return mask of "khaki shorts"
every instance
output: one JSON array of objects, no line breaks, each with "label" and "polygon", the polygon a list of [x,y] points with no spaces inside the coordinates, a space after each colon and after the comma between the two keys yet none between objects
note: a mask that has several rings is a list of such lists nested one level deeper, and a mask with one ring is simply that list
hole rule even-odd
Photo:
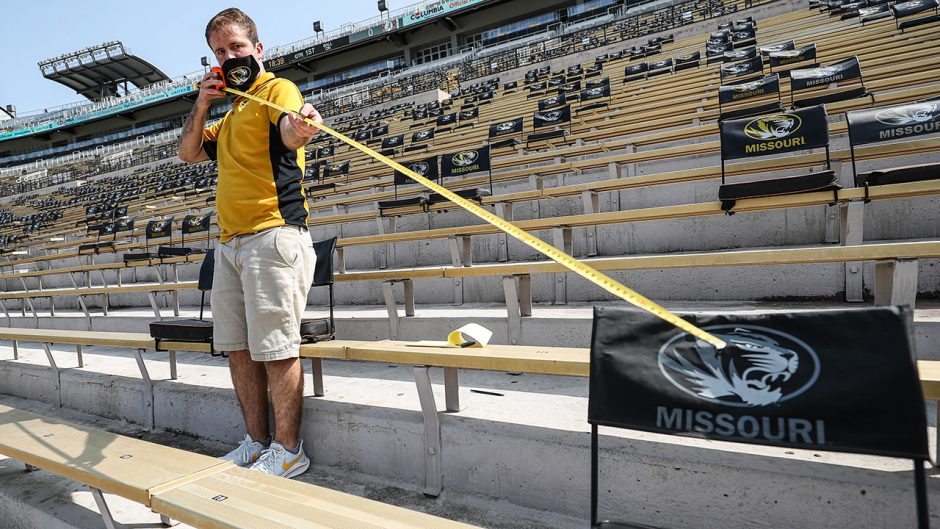
[{"label": "khaki shorts", "polygon": [[249,350],[254,361],[271,361],[298,357],[300,344],[300,322],[307,303],[307,296],[313,280],[316,258],[307,229],[295,226],[279,226],[248,235],[237,236],[226,243],[220,243],[216,251],[213,286],[210,298],[214,325],[213,338],[215,350],[225,352]]}]

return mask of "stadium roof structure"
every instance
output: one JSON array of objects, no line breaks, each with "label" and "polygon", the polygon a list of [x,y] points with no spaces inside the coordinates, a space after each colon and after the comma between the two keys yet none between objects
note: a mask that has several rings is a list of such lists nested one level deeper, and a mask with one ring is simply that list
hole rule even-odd
[{"label": "stadium roof structure", "polygon": [[[127,94],[127,82],[140,89],[161,81],[169,80],[168,76],[147,61],[130,53],[120,41],[111,41],[39,62],[38,65],[44,77],[53,80],[73,89],[79,94],[93,101],[110,96]],[[118,89],[123,85],[123,94]]]}]

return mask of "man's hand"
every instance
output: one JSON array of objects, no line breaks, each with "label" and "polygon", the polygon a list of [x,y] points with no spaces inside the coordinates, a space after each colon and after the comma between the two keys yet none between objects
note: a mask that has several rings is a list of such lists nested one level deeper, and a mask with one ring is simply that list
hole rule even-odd
[{"label": "man's hand", "polygon": [[[294,114],[288,114],[283,116],[280,122],[281,126],[281,136],[283,144],[291,150],[295,150],[304,147],[319,131],[318,127],[309,123]],[[302,108],[299,113],[303,116],[312,120],[317,123],[323,123],[323,118],[315,108],[307,102]]]},{"label": "man's hand", "polygon": [[226,92],[221,90],[223,84],[222,80],[217,77],[218,73],[209,71],[204,77],[199,86],[199,94],[195,103],[203,108],[208,108],[214,100],[226,97]]},{"label": "man's hand", "polygon": [[[293,135],[307,143],[311,139],[319,132],[319,128],[309,123],[303,119],[291,113],[288,117],[288,123],[292,130]],[[317,123],[323,123],[323,118],[315,108],[310,103],[305,103],[299,113],[303,116]]]}]

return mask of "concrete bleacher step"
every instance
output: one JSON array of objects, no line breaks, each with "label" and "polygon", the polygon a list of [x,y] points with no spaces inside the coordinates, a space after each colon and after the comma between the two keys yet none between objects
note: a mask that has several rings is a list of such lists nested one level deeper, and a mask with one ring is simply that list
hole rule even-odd
[{"label": "concrete bleacher step", "polygon": [[[444,492],[440,499],[423,501],[420,492],[424,474],[421,414],[410,366],[360,362],[324,361],[326,396],[313,399],[308,376],[301,434],[317,468],[302,478],[362,495],[497,529],[567,529],[586,526],[588,507],[588,469],[587,378],[461,370],[460,412],[440,413],[443,448]],[[635,432],[602,430],[603,490],[602,510],[610,515],[663,527],[696,529],[757,527],[760,520],[774,520],[773,527],[906,527],[914,524],[909,461],[740,445]],[[112,348],[86,347],[84,368],[75,368],[73,349],[53,347],[62,371],[64,409],[50,407],[53,383],[43,350],[34,344],[20,344],[20,359],[14,362],[8,342],[0,346],[0,387],[5,394],[32,399],[42,414],[85,412],[99,425],[116,425],[117,432],[135,432],[144,422],[142,385],[132,352]],[[179,380],[167,380],[167,354],[150,352],[145,358],[155,382],[156,441],[217,456],[242,436],[240,414],[224,360],[197,353],[179,353]],[[21,465],[0,461],[0,511],[25,504],[39,516],[67,517],[87,497],[52,479],[42,473],[30,474],[9,488],[4,485],[22,477]],[[935,511],[940,511],[940,475],[932,474],[928,483]],[[431,371],[435,397],[443,403],[442,373]],[[116,515],[122,523],[141,522],[128,510]],[[46,483],[45,501],[34,500],[37,483]]]},{"label": "concrete bleacher step", "polygon": [[[25,472],[22,463],[0,455],[0,517],[3,529],[85,529],[101,526],[102,521],[90,491],[77,482],[45,471]],[[551,521],[541,512],[525,509],[503,507],[496,510],[484,500],[453,494],[446,498],[429,498],[417,491],[389,480],[382,480],[351,472],[339,472],[326,466],[314,464],[298,481],[308,483],[433,515],[501,529],[536,529],[541,527],[562,528],[560,520]],[[231,448],[228,443],[163,430],[151,432],[142,430],[134,423],[47,405],[41,402],[0,395],[0,404],[33,411],[44,416],[196,453],[215,456]],[[158,516],[139,503],[111,494],[105,494],[111,513],[120,527],[160,527]],[[174,527],[189,529],[191,525],[179,524]]]}]

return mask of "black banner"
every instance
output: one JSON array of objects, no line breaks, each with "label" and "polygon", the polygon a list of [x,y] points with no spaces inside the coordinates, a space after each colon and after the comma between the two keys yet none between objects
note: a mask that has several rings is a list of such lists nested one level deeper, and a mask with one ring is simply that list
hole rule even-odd
[{"label": "black banner", "polygon": [[740,84],[730,84],[719,86],[719,103],[724,104],[769,94],[779,94],[780,90],[779,74],[773,74],[756,81]]},{"label": "black banner", "polygon": [[309,182],[318,180],[320,176],[320,169],[323,162],[317,162],[315,163],[307,163],[304,175],[302,182]]},{"label": "black banner", "polygon": [[581,64],[577,65],[571,66],[567,68],[567,75],[572,76],[577,76],[582,74],[583,72],[583,68]]},{"label": "black banner", "polygon": [[674,61],[670,58],[663,60],[649,63],[649,69],[651,72],[654,71],[671,69]]},{"label": "black banner", "polygon": [[597,88],[603,86],[609,86],[610,82],[609,77],[604,77],[606,78],[586,81],[585,85],[587,89]]},{"label": "black banner", "polygon": [[609,85],[605,84],[591,88],[587,88],[581,91],[580,97],[580,101],[584,102],[597,99],[610,97],[611,93]]},{"label": "black banner", "polygon": [[470,120],[479,117],[479,107],[475,107],[470,109],[464,110],[459,113],[459,117],[460,121]]},{"label": "black banner", "polygon": [[701,58],[701,52],[699,51],[693,52],[695,53],[680,56],[675,59],[676,65],[679,65],[693,63],[698,63]]},{"label": "black banner", "polygon": [[434,139],[436,129],[432,128],[425,131],[421,131],[413,133],[411,140],[412,143],[427,141]]},{"label": "black banner", "polygon": [[488,91],[481,93],[478,97],[478,101],[483,101],[492,100],[494,96],[494,92],[492,91]]},{"label": "black banner", "polygon": [[770,66],[773,68],[799,62],[817,59],[817,51],[816,44],[814,43],[797,49],[769,53]]},{"label": "black banner", "polygon": [[[402,163],[405,167],[430,180],[435,180],[439,178],[438,165],[438,156],[432,156],[421,160],[404,163]],[[398,171],[394,171],[394,181],[395,185],[402,185],[416,183],[411,178]]]},{"label": "black banner", "polygon": [[709,38],[706,42],[706,46],[713,46],[722,45],[730,42],[731,36],[730,30],[726,30],[724,31],[714,32],[710,34]]},{"label": "black banner", "polygon": [[116,233],[117,229],[117,224],[114,222],[108,222],[99,225],[97,233],[99,237],[103,236],[112,235]]},{"label": "black banner", "polygon": [[134,231],[134,227],[135,219],[121,219],[116,222],[116,232]]},{"label": "black banner", "polygon": [[361,142],[370,139],[371,135],[371,130],[362,130],[355,133],[354,138],[357,141]]},{"label": "black banner", "polygon": [[589,66],[586,70],[587,74],[594,74],[599,73],[603,71],[603,66],[601,65],[591,65],[593,66]]},{"label": "black banner", "polygon": [[761,56],[757,56],[753,58],[742,62],[721,65],[720,70],[721,77],[722,79],[742,76],[762,72],[763,68],[763,62]]},{"label": "black banner", "polygon": [[550,88],[560,88],[564,83],[564,78],[562,77],[563,78],[550,79],[547,83],[547,87]]},{"label": "black banner", "polygon": [[625,76],[636,76],[644,74],[648,71],[649,67],[649,63],[634,64],[636,65],[627,66],[625,69]]},{"label": "black banner", "polygon": [[160,220],[155,220],[148,222],[146,229],[146,239],[154,239],[158,238],[169,237],[172,231],[172,226],[173,218]]},{"label": "black banner", "polygon": [[567,105],[558,109],[537,112],[533,114],[533,124],[534,128],[541,128],[556,125],[571,121],[571,112],[570,105]]},{"label": "black banner", "polygon": [[932,100],[885,107],[873,108],[848,112],[847,117],[851,140],[854,145],[859,145],[940,132],[940,100]]},{"label": "black banner", "polygon": [[540,100],[538,103],[538,109],[542,111],[557,107],[566,104],[566,96],[562,93],[546,99]]},{"label": "black banner", "polygon": [[388,125],[381,125],[383,126],[376,127],[371,130],[371,138],[377,138],[385,135],[388,133],[389,127]]},{"label": "black banner", "polygon": [[531,91],[538,91],[545,90],[546,88],[546,83],[542,82],[532,84],[526,87]]},{"label": "black banner", "polygon": [[441,126],[442,125],[447,125],[456,122],[457,117],[456,113],[451,113],[446,115],[442,115],[437,118],[437,125]]},{"label": "black banner", "polygon": [[515,81],[504,84],[503,89],[506,90],[516,89],[518,86],[518,81]]},{"label": "black banner", "polygon": [[756,38],[756,30],[752,27],[743,27],[741,28],[735,27],[732,34],[732,41],[736,43],[751,41]]},{"label": "black banner", "polygon": [[565,92],[576,92],[581,90],[581,81],[573,81],[575,82],[570,82],[564,85],[561,89]]},{"label": "black banner", "polygon": [[331,163],[325,164],[323,171],[323,178],[327,178],[338,175],[348,175],[350,170],[350,161],[346,161],[338,164]]},{"label": "black banner", "polygon": [[762,47],[760,48],[760,52],[763,57],[767,58],[771,53],[794,50],[795,46],[794,41],[791,40],[783,43],[770,46]]},{"label": "black banner", "polygon": [[895,4],[891,8],[896,18],[900,18],[920,13],[927,10],[936,9],[938,6],[938,0],[911,0],[913,1]]},{"label": "black banner", "polygon": [[617,307],[596,307],[594,314],[590,374],[589,421],[593,424],[694,437],[813,450],[837,451],[926,460],[928,456],[925,408],[921,386],[912,356],[908,309],[893,307],[787,313],[720,315],[685,315],[685,319],[728,342],[721,351],[644,312]]},{"label": "black banner", "polygon": [[210,228],[210,220],[211,214],[207,213],[202,215],[188,215],[184,217],[181,228],[182,234],[190,234],[208,231]]},{"label": "black banner", "polygon": [[404,135],[400,133],[400,135],[384,138],[382,142],[382,148],[392,148],[400,146],[404,143]]},{"label": "black banner", "polygon": [[519,117],[512,120],[491,125],[489,129],[489,138],[493,138],[509,134],[521,133],[523,129],[523,117]]},{"label": "black banner", "polygon": [[816,68],[790,70],[791,84],[791,90],[801,90],[809,88],[827,85],[831,83],[850,79],[861,78],[860,64],[856,56],[827,66],[823,66]]},{"label": "black banner", "polygon": [[707,46],[706,51],[706,57],[722,56],[725,52],[733,51],[733,45],[730,43],[726,43],[726,44]]},{"label": "black banner", "polygon": [[791,111],[719,122],[722,159],[727,160],[756,156],[773,155],[800,150],[807,150],[826,146],[828,142],[828,125],[825,107],[820,105]]},{"label": "black banner", "polygon": [[751,47],[745,48],[739,50],[731,51],[723,53],[723,62],[736,62],[751,59],[757,57],[757,51],[756,47],[752,46]]},{"label": "black banner", "polygon": [[866,7],[862,7],[858,9],[858,14],[860,18],[864,23],[866,18],[880,13],[884,13],[888,11],[890,7],[886,4],[881,4],[876,6]]},{"label": "black banner", "polygon": [[334,146],[325,146],[317,149],[316,154],[317,158],[320,158],[333,156],[334,152]]},{"label": "black banner", "polygon": [[466,150],[449,154],[442,155],[441,164],[441,174],[445,177],[458,176],[483,171],[487,171],[491,170],[490,149],[489,145],[478,149]]}]

